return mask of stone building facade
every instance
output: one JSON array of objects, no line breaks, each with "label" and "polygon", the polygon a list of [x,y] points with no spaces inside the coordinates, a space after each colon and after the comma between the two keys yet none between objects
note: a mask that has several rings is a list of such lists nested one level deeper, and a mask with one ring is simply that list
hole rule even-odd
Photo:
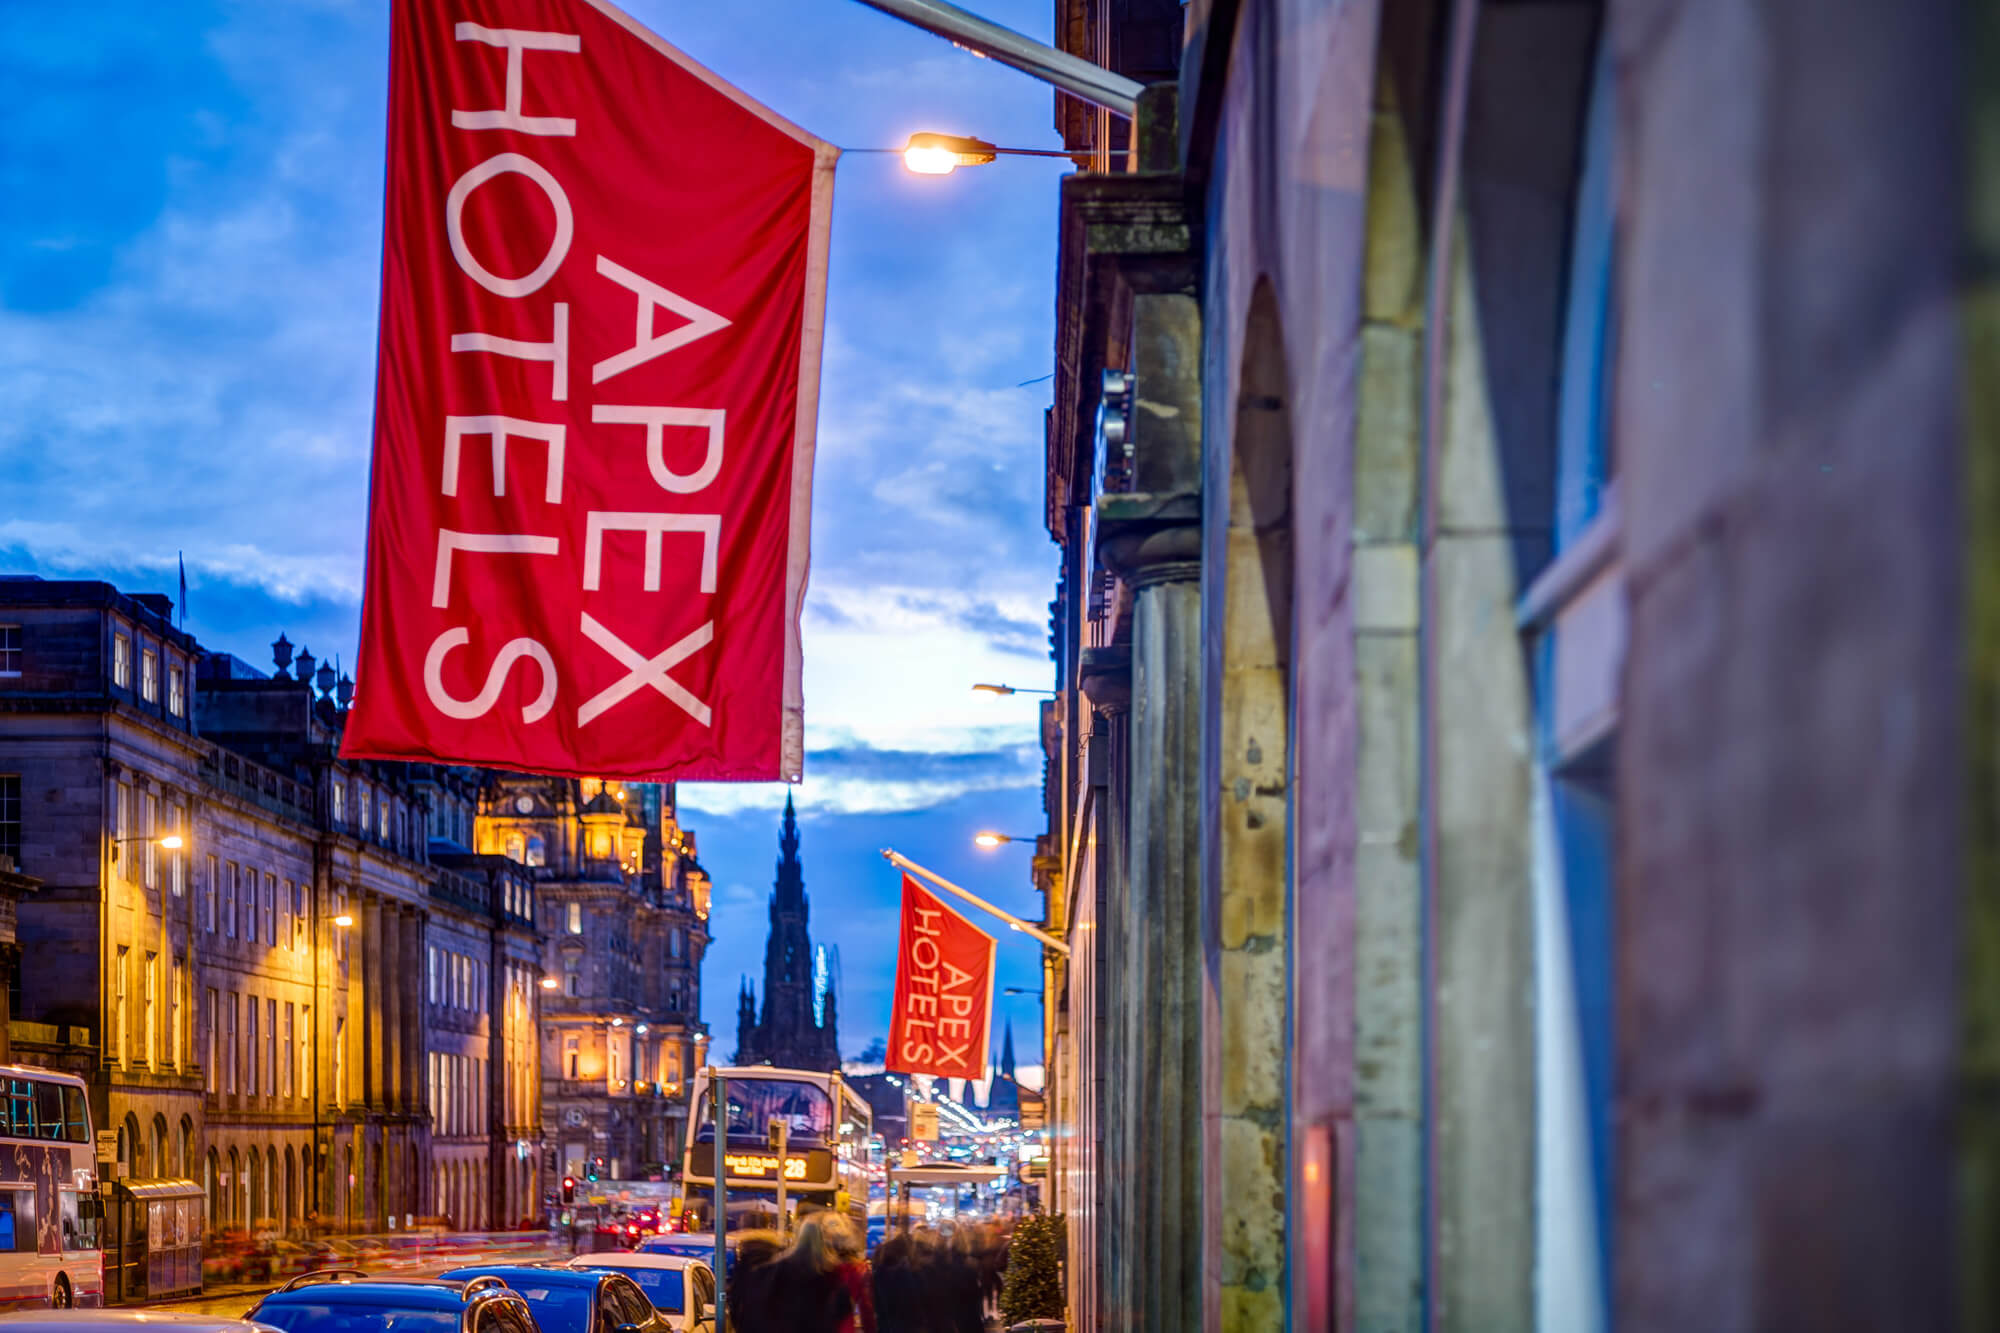
[{"label": "stone building facade", "polygon": [[762,1008],[746,979],[739,991],[736,1065],[760,1064],[832,1072],[840,1069],[836,997],[830,975],[823,975],[811,938],[796,813],[788,793],[780,833],[780,856],[769,904],[769,926],[764,967]]},{"label": "stone building facade", "polygon": [[97,1125],[118,1131],[114,1178],[201,1180],[211,1228],[388,1230],[438,1212],[428,1078],[427,937],[435,917],[495,969],[485,1060],[502,1082],[486,1085],[513,1146],[513,1165],[482,1143],[484,1188],[465,1191],[467,1220],[495,1226],[534,1219],[540,1210],[532,1149],[541,1139],[530,1052],[541,992],[531,879],[448,844],[461,864],[432,862],[430,831],[440,794],[476,792],[478,779],[336,758],[342,684],[280,639],[275,676],[202,648],[174,627],[164,598],[126,595],[103,583],[0,579],[0,821],[36,887],[18,916],[23,958],[13,1025],[18,1057],[86,1075]]},{"label": "stone building facade", "polygon": [[1065,552],[1055,626],[1058,697],[1045,710],[1051,821],[1039,882],[1072,953],[1047,964],[1055,1204],[1070,1216],[1072,1325],[1106,1330],[1988,1328],[2000,1319],[1997,900],[2000,788],[1988,751],[2000,719],[2000,413],[1994,406],[2000,32],[1990,7],[1708,0],[1589,3],[1056,0],[1060,43],[1149,85],[1136,126],[1058,97],[1058,124],[1088,170],[1062,183],[1056,394],[1047,443],[1049,531]]},{"label": "stone building facade", "polygon": [[680,824],[672,786],[494,773],[482,788],[476,832],[478,850],[522,863],[533,878],[543,943],[540,1018],[540,1110],[544,1163],[563,1176],[608,1179],[661,1177],[675,1166],[684,1143],[686,1082],[703,1057],[707,1036],[700,1019],[700,965],[709,940],[710,883],[696,856],[694,833]]}]

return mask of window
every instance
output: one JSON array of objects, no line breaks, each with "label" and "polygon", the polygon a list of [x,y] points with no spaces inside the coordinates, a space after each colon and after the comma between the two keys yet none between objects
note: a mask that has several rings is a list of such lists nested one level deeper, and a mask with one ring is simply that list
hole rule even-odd
[{"label": "window", "polygon": [[278,1091],[278,1046],[277,1000],[270,998],[265,1001],[265,1046],[263,1058],[263,1068],[264,1076],[263,1089],[266,1096],[275,1096]]},{"label": "window", "polygon": [[546,852],[544,839],[539,836],[531,836],[527,839],[526,856],[526,864],[535,867],[545,866],[546,861]]},{"label": "window", "polygon": [[0,775],[0,857],[8,857],[18,866],[20,861],[22,838],[21,779],[18,775]]},{"label": "window", "polygon": [[428,946],[427,996],[430,1003],[437,1004],[440,999],[440,951],[436,945]]},{"label": "window", "polygon": [[271,945],[277,944],[276,915],[277,879],[274,874],[266,873],[263,878],[262,914],[265,942]]},{"label": "window", "polygon": [[[133,791],[129,784],[121,782],[116,788],[114,812],[114,848],[121,849],[127,845],[125,840],[133,835]],[[119,877],[126,883],[134,883],[135,867],[133,858],[115,850],[120,867]]]},{"label": "window", "polygon": [[283,1072],[281,1086],[282,1095],[289,1099],[297,1096],[296,1073],[293,1055],[295,1036],[295,1007],[293,1002],[287,1001],[284,1006],[283,1051]]},{"label": "window", "polygon": [[225,1011],[224,1052],[224,1091],[233,1095],[237,1089],[237,1079],[240,1063],[240,1048],[238,1040],[238,1023],[240,1011],[240,995],[232,990],[228,995]]},{"label": "window", "polygon": [[565,1038],[565,1059],[566,1077],[573,1080],[579,1077],[580,1054],[579,1049],[579,1038],[573,1035]]},{"label": "window", "polygon": [[237,938],[237,914],[236,909],[239,868],[238,864],[232,861],[226,864],[222,887],[221,912],[224,932],[227,938]]},{"label": "window", "polygon": [[20,625],[0,625],[0,677],[19,677],[22,672],[22,633]]},{"label": "window", "polygon": [[159,689],[159,655],[157,649],[151,646],[142,647],[140,662],[140,696],[146,703],[158,703]]},{"label": "window", "polygon": [[293,912],[292,921],[293,951],[303,951],[305,947],[305,939],[307,924],[307,885],[302,882],[292,885]]},{"label": "window", "polygon": [[683,952],[683,935],[681,929],[677,926],[670,929],[669,936],[669,956],[674,959],[681,959]]},{"label": "window", "polygon": [[583,929],[581,907],[579,903],[567,903],[567,932],[574,935],[581,934]]},{"label": "window", "polygon": [[282,941],[290,948],[292,936],[291,919],[293,896],[293,887],[290,881],[283,881],[278,885],[277,900],[277,928],[273,938],[273,944]]},{"label": "window", "polygon": [[297,1066],[300,1095],[309,1102],[316,1094],[311,1082],[312,1064],[312,1011],[310,1006],[301,1006],[297,1043]]},{"label": "window", "polygon": [[377,805],[378,821],[378,835],[385,843],[390,837],[390,819],[391,809],[389,799],[384,795],[378,799]]},{"label": "window", "polygon": [[334,1096],[336,1103],[344,1106],[347,1101],[346,1055],[345,1034],[345,1018],[338,1018],[335,1022],[335,1031],[333,1035]]},{"label": "window", "polygon": [[220,1051],[220,1032],[218,1008],[218,991],[214,988],[205,988],[203,1018],[207,1035],[207,1056],[205,1073],[205,1090],[212,1094],[218,1090],[218,1081],[221,1064]]},{"label": "window", "polygon": [[114,1051],[117,1064],[123,1067],[127,1062],[127,975],[129,963],[129,949],[125,946],[119,946],[116,951],[114,970]]},{"label": "window", "polygon": [[564,959],[564,993],[566,997],[575,998],[580,996],[580,958],[570,957]]},{"label": "window", "polygon": [[168,701],[168,709],[170,714],[177,717],[185,716],[186,707],[186,692],[185,679],[178,665],[174,664],[169,669],[167,677]]},{"label": "window", "polygon": [[148,952],[145,957],[143,980],[142,1007],[145,1061],[149,1068],[157,1068],[159,1054],[157,1014],[159,961],[156,953]]},{"label": "window", "polygon": [[621,1051],[619,1046],[615,1041],[610,1044],[608,1053],[610,1078],[614,1087],[619,1085],[622,1081],[621,1074]]},{"label": "window", "polygon": [[143,824],[141,835],[145,840],[141,845],[143,849],[143,882],[147,889],[158,889],[158,866],[160,849],[155,841],[160,831],[158,818],[159,804],[158,796],[148,791],[143,800]]},{"label": "window", "polygon": [[247,1049],[246,1056],[246,1077],[244,1087],[245,1094],[255,1096],[259,1090],[259,1005],[255,995],[247,996],[247,1007],[245,1032]]},{"label": "window", "polygon": [[[185,896],[186,880],[186,852],[184,848],[174,850],[168,853],[169,882],[172,895],[177,898]],[[169,807],[169,832],[185,837],[186,824],[184,809],[176,804]]]},{"label": "window", "polygon": [[170,1059],[176,1069],[183,1068],[185,1052],[185,1025],[187,1018],[186,970],[184,957],[176,956],[172,961],[168,1001],[171,1008],[169,1018],[170,1044]]},{"label": "window", "polygon": [[122,634],[114,634],[113,645],[112,677],[113,683],[117,688],[130,690],[131,685],[131,642],[129,636]]},{"label": "window", "polygon": [[504,846],[504,855],[509,859],[519,863],[525,863],[525,838],[520,832],[511,832],[506,835]]},{"label": "window", "polygon": [[201,923],[203,930],[208,933],[214,933],[216,929],[217,900],[220,866],[217,855],[211,852],[206,858],[207,876],[202,892]]},{"label": "window", "polygon": [[21,1186],[11,1185],[0,1189],[0,1252],[35,1253],[39,1247],[35,1208],[36,1195],[32,1185]]},{"label": "window", "polygon": [[334,823],[339,824],[344,823],[346,818],[345,785],[336,779],[330,785],[330,794],[331,816]]}]

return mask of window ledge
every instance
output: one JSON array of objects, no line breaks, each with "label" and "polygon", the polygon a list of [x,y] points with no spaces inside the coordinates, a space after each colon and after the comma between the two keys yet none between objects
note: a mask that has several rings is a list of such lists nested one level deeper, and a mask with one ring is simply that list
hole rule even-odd
[{"label": "window ledge", "polygon": [[1614,489],[1606,494],[1602,508],[1582,533],[1535,578],[1517,604],[1517,627],[1524,632],[1539,632],[1551,625],[1568,602],[1617,559],[1620,549],[1620,519],[1617,493]]}]

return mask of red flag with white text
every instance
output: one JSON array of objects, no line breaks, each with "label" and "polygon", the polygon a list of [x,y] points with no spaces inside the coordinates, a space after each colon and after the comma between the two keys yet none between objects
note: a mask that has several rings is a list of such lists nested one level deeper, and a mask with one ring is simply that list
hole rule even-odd
[{"label": "red flag with white text", "polygon": [[341,749],[346,757],[438,760],[537,772],[638,779],[793,780],[802,768],[799,617],[804,591],[831,187],[837,150],[779,118],[600,0],[397,0],[392,10],[387,197],[370,526],[357,692]]},{"label": "red flag with white text", "polygon": [[996,941],[905,873],[896,978],[886,1068],[893,1071],[977,1080],[987,1076]]}]

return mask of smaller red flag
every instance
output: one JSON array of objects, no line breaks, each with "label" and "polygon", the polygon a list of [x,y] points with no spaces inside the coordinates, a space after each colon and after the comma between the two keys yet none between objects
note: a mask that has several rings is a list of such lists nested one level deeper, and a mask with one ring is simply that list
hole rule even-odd
[{"label": "smaller red flag", "polygon": [[906,874],[903,879],[901,934],[886,1066],[891,1071],[973,1079],[986,1077],[996,941]]}]

